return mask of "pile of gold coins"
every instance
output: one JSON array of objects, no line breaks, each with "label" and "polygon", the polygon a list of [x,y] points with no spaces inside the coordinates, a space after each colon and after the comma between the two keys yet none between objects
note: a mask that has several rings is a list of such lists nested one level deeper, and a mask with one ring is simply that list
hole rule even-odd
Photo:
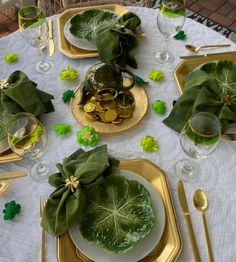
[{"label": "pile of gold coins", "polygon": [[92,96],[87,99],[84,105],[79,105],[84,111],[87,118],[94,121],[99,121],[104,123],[121,124],[125,118],[126,119],[131,118],[133,115],[135,104],[134,98],[131,92],[128,91],[124,92],[120,92],[115,99],[114,95],[108,92],[104,93],[98,97]]}]

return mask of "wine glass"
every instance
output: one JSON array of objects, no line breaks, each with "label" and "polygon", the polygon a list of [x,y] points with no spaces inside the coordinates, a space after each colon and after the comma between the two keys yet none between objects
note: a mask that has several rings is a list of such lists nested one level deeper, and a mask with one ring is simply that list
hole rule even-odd
[{"label": "wine glass", "polygon": [[11,116],[8,120],[7,125],[7,132],[8,142],[13,152],[22,157],[36,160],[36,163],[31,167],[30,172],[31,177],[35,180],[40,182],[46,180],[51,171],[50,168],[50,162],[46,160],[39,161],[38,159],[45,151],[47,144],[48,139],[46,131],[44,127],[35,116],[29,113],[22,112]]},{"label": "wine glass", "polygon": [[[221,124],[218,118],[214,115],[210,113],[206,112],[199,112],[190,118],[183,128],[180,134],[180,143],[182,148],[187,155],[193,158],[205,158],[215,150],[219,142],[221,134]],[[198,165],[194,162],[188,159],[185,159],[177,163],[176,168],[177,173],[180,177],[182,179],[187,182],[192,182],[198,179],[199,175],[199,169]]]},{"label": "wine glass", "polygon": [[47,39],[49,38],[49,29],[47,21],[41,10],[38,7],[34,6],[25,6],[20,9],[18,13],[19,27],[20,32],[22,36],[26,41],[27,43],[36,48],[38,48],[39,53],[41,56],[41,60],[36,64],[35,68],[36,72],[40,73],[41,74],[47,74],[52,70],[53,66],[53,64],[45,59],[43,49],[45,47]]},{"label": "wine glass", "polygon": [[160,64],[171,63],[174,61],[174,55],[169,51],[168,50],[168,45],[170,38],[176,35],[182,28],[184,24],[185,18],[185,11],[184,0],[163,0],[160,7],[159,11],[157,15],[157,25],[162,35],[164,35],[165,39],[165,45],[164,49],[157,52],[156,57],[157,62],[162,63]]}]

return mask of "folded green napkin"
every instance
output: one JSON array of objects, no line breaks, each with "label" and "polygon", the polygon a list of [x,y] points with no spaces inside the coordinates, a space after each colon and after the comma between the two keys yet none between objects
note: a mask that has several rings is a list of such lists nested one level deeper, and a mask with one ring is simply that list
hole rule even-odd
[{"label": "folded green napkin", "polygon": [[35,116],[39,116],[45,113],[54,111],[53,105],[51,101],[54,97],[51,95],[43,91],[36,88],[37,84],[30,80],[26,75],[26,74],[20,71],[16,71],[11,74],[7,80],[7,84],[4,88],[0,90],[0,107],[5,113],[9,113],[28,112],[34,114]]},{"label": "folded green napkin", "polygon": [[215,114],[221,122],[223,133],[227,130],[229,123],[236,122],[236,63],[229,61],[220,61],[218,62],[213,62],[205,64],[201,68],[190,73],[185,80],[184,92],[176,102],[170,114],[163,122],[168,126],[178,132],[180,132],[185,124],[191,116],[201,111],[209,112]]},{"label": "folded green napkin", "polygon": [[80,222],[80,219],[86,198],[86,188],[91,187],[102,181],[106,176],[110,174],[113,167],[118,165],[119,161],[108,157],[106,144],[86,152],[81,149],[78,150],[70,156],[64,159],[62,164],[58,164],[56,165],[59,171],[59,173],[54,174],[49,177],[49,183],[57,189],[50,195],[44,210],[41,223],[44,229],[49,233],[56,236],[60,235],[67,231],[72,225]]},{"label": "folded green napkin", "polygon": [[141,24],[141,20],[138,16],[131,12],[127,12],[119,18],[117,24],[102,29],[97,33],[96,40],[97,49],[101,59],[104,62],[110,62],[115,63],[122,67],[126,67],[126,64],[134,68],[137,68],[137,63],[135,59],[131,54],[131,50],[132,50],[138,46],[138,37],[136,33],[137,27]]}]

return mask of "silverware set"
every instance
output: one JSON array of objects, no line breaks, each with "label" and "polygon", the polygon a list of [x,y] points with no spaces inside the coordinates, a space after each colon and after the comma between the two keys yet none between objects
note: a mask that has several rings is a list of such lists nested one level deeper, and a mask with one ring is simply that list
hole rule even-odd
[{"label": "silverware set", "polygon": [[[178,195],[182,210],[184,214],[190,235],[190,239],[193,253],[195,260],[195,261],[200,262],[201,260],[198,248],[193,229],[189,210],[185,192],[184,186],[182,181],[180,180],[178,183]],[[203,221],[205,234],[207,245],[208,253],[209,257],[209,261],[212,262],[214,261],[213,253],[208,229],[204,211],[206,210],[208,205],[207,198],[207,197],[204,191],[200,189],[197,189],[194,194],[193,199],[193,203],[196,209],[197,209],[201,212]]]}]

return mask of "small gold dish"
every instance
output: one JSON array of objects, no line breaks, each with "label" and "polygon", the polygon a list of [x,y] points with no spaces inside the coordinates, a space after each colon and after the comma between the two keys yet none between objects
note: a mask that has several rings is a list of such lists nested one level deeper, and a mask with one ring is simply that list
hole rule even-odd
[{"label": "small gold dish", "polygon": [[[169,262],[176,261],[180,254],[182,250],[183,244],[175,211],[166,175],[160,168],[149,161],[144,159],[134,159],[132,160],[125,160],[121,161],[119,167],[126,170],[132,171],[145,178],[146,178],[159,193],[163,201],[165,207],[166,217],[166,222],[165,229],[160,241],[152,252],[139,262]],[[57,256],[58,262],[79,262],[86,261],[93,262],[88,257],[83,254],[80,250],[76,248],[71,239],[69,234],[66,233],[57,238]]]},{"label": "small gold dish", "polygon": [[74,15],[80,12],[91,9],[104,9],[109,10],[114,12],[120,16],[128,11],[126,7],[124,7],[120,5],[113,4],[109,5],[93,6],[80,7],[68,9],[58,16],[57,20],[58,42],[58,48],[61,53],[70,58],[78,59],[81,58],[93,57],[97,57],[98,55],[97,51],[87,50],[79,48],[74,46],[68,42],[64,35],[64,27],[66,22]]}]

